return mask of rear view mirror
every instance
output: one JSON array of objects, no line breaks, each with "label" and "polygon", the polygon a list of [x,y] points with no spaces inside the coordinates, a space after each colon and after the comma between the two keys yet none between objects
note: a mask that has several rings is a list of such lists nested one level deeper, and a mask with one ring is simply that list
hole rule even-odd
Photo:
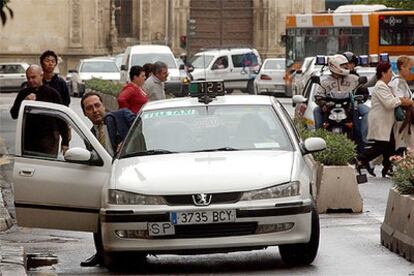
[{"label": "rear view mirror", "polygon": [[359,85],[366,84],[368,81],[366,76],[360,76],[358,79],[358,83]]},{"label": "rear view mirror", "polygon": [[301,103],[305,103],[307,100],[304,96],[300,95],[294,95],[292,98],[292,103],[295,105]]},{"label": "rear view mirror", "polygon": [[121,71],[127,71],[128,70],[126,65],[125,64],[121,65],[121,69],[120,67]]},{"label": "rear view mirror", "polygon": [[326,144],[325,140],[319,137],[309,137],[311,138],[307,138],[302,144],[302,147],[304,151],[305,154],[310,153],[321,151],[325,149],[326,148]]},{"label": "rear view mirror", "polygon": [[310,78],[312,83],[319,84],[320,86],[320,77],[318,76],[311,76],[311,78]]}]

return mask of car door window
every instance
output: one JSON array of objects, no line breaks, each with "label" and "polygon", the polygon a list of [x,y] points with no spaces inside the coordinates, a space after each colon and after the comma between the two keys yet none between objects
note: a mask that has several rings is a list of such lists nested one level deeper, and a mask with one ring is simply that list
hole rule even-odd
[{"label": "car door window", "polygon": [[217,70],[224,69],[228,68],[229,64],[228,65],[228,60],[227,56],[222,56],[218,58],[217,58],[213,65],[212,66],[212,70]]},{"label": "car door window", "polygon": [[63,138],[67,132],[70,138],[69,143],[69,148],[82,148],[90,151],[94,151],[93,148],[87,139],[68,116],[58,111],[51,111],[34,107],[27,107],[26,106],[22,123],[22,139],[21,143],[23,157],[58,160],[59,161],[64,161],[61,144]]},{"label": "car door window", "polygon": [[232,61],[235,68],[241,68],[255,66],[259,65],[258,62],[257,56],[252,52],[251,53],[247,53],[243,54],[232,55]]}]

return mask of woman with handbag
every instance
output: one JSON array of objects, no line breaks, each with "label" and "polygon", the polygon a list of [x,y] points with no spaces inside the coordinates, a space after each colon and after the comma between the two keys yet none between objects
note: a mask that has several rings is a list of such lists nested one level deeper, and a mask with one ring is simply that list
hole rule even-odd
[{"label": "woman with handbag", "polygon": [[395,142],[393,132],[393,127],[396,120],[395,117],[395,108],[402,106],[410,106],[414,103],[409,99],[395,96],[388,85],[392,77],[391,65],[388,63],[381,63],[377,65],[376,74],[378,80],[374,88],[371,98],[371,109],[368,115],[368,132],[367,139],[373,142],[372,146],[366,149],[358,156],[356,166],[359,173],[361,173],[361,168],[366,168],[371,175],[375,176],[373,169],[369,167],[369,162],[375,158],[381,155],[383,156],[383,163],[382,176],[385,177],[388,175],[391,168],[391,163],[389,159],[395,152]]},{"label": "woman with handbag", "polygon": [[[399,71],[399,74],[392,77],[392,78],[388,85],[391,89],[394,95],[398,97],[403,97],[407,99],[412,99],[412,94],[410,88],[407,82],[407,80],[411,74],[411,71],[414,64],[413,60],[407,56],[400,56],[397,61],[397,67]],[[414,148],[414,129],[411,128],[411,123],[414,115],[412,107],[404,107],[404,119],[401,121],[397,121],[394,125],[394,133],[397,152],[398,154],[402,154],[406,148]]]}]

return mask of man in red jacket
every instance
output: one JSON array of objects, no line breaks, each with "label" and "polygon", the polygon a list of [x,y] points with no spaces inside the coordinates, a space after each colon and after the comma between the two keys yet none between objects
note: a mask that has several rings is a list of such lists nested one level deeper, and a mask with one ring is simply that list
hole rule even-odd
[{"label": "man in red jacket", "polygon": [[143,67],[139,66],[132,66],[129,73],[130,78],[131,82],[127,83],[123,88],[120,93],[117,99],[118,101],[119,108],[128,108],[133,113],[137,114],[141,108],[148,100],[147,94],[142,87],[145,81],[145,71]]}]

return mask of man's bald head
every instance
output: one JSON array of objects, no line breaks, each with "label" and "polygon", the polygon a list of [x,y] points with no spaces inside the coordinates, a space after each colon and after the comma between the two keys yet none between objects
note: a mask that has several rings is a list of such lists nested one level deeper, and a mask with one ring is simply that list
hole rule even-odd
[{"label": "man's bald head", "polygon": [[31,64],[26,71],[26,76],[28,83],[30,87],[37,88],[41,86],[43,82],[43,71],[42,69],[39,65]]}]

